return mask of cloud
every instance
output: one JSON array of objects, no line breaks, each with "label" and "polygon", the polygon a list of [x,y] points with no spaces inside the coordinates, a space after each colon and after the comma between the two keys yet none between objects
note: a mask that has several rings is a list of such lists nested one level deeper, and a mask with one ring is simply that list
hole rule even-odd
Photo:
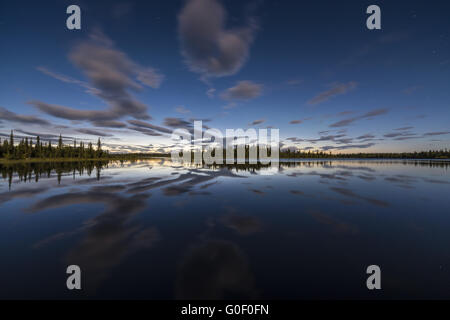
[{"label": "cloud", "polygon": [[215,88],[211,88],[206,91],[206,95],[210,98],[214,98],[216,90]]},{"label": "cloud", "polygon": [[100,127],[119,128],[123,128],[126,127],[126,124],[122,122],[113,120],[99,120],[98,121],[94,121],[91,123],[95,126]]},{"label": "cloud", "polygon": [[375,145],[375,143],[369,143],[365,144],[352,144],[341,146],[324,146],[320,148],[325,151],[328,150],[336,150],[355,149],[360,149],[369,148]]},{"label": "cloud", "polygon": [[353,138],[342,138],[340,139],[334,140],[336,143],[341,144],[349,144],[353,142]]},{"label": "cloud", "polygon": [[179,106],[175,108],[175,111],[179,113],[184,114],[190,113],[190,110],[187,109],[183,106]]},{"label": "cloud", "polygon": [[300,124],[304,121],[302,120],[293,120],[288,123],[290,124]]},{"label": "cloud", "polygon": [[356,88],[357,84],[356,82],[352,81],[351,82],[345,83],[337,83],[333,84],[331,88],[329,90],[322,92],[313,98],[308,101],[308,104],[312,105],[316,105],[326,101],[330,99],[335,96],[344,94]]},{"label": "cloud", "polygon": [[211,119],[205,118],[197,118],[193,117],[188,119],[190,120],[188,121],[192,122],[196,121],[209,122],[211,121]]},{"label": "cloud", "polygon": [[387,113],[388,113],[388,109],[382,108],[383,109],[378,109],[368,112],[362,116],[360,117],[363,118],[370,118],[376,116],[383,115]]},{"label": "cloud", "polygon": [[394,138],[393,140],[401,141],[405,140],[416,139],[435,136],[442,135],[450,134],[450,131],[430,132],[425,133],[421,135],[420,135],[416,133],[408,132],[404,132],[402,131],[407,130],[412,128],[414,127],[405,127],[403,128],[393,129],[399,131],[385,134],[384,137],[389,138]]},{"label": "cloud", "polygon": [[158,131],[164,133],[168,133],[168,134],[172,133],[172,130],[159,126],[151,124],[150,123],[138,120],[128,120],[127,122],[137,127],[145,128]]},{"label": "cloud", "polygon": [[387,114],[389,110],[385,108],[380,108],[382,109],[376,109],[359,116],[345,119],[329,125],[329,127],[340,127],[347,126],[358,120],[362,119],[366,119],[381,115]]},{"label": "cloud", "polygon": [[29,101],[29,103],[42,112],[53,116],[59,118],[70,120],[86,120],[90,121],[109,120],[115,119],[118,115],[111,110],[81,110],[65,106],[59,105],[50,104],[36,100]]},{"label": "cloud", "polygon": [[413,94],[413,93],[422,88],[422,86],[419,86],[415,85],[417,86],[412,86],[407,88],[402,91],[404,94],[409,95]]},{"label": "cloud", "polygon": [[158,74],[156,70],[153,68],[144,68],[146,69],[137,70],[137,79],[142,83],[148,86],[156,89],[159,88],[165,76],[161,74]]},{"label": "cloud", "polygon": [[265,122],[265,119],[257,119],[259,120],[255,120],[249,125],[257,125],[261,124]]},{"label": "cloud", "polygon": [[227,89],[221,94],[221,98],[225,100],[249,100],[257,97],[261,95],[263,86],[261,84],[257,84],[250,81],[239,81],[235,86]]},{"label": "cloud", "polygon": [[233,102],[228,103],[227,105],[223,106],[223,110],[224,109],[226,110],[235,108],[237,105],[237,103]]},{"label": "cloud", "polygon": [[225,23],[227,14],[225,9],[222,4],[215,0],[188,0],[178,16],[178,31],[183,55],[187,64],[191,71],[202,74],[205,77],[217,77],[235,74],[240,70],[248,58],[250,46],[253,41],[256,25],[253,19],[248,19],[245,27],[225,29]]},{"label": "cloud", "polygon": [[[55,140],[59,138],[59,134],[43,133],[33,132],[25,130],[19,129],[15,129],[14,132],[19,132],[27,135],[36,137],[39,136],[41,140]],[[62,136],[62,139],[65,140],[72,140],[75,138],[67,136]],[[20,138],[22,137],[20,137],[14,134],[15,137]]]},{"label": "cloud", "polygon": [[342,120],[338,122],[332,124],[328,127],[339,127],[346,126],[352,123],[357,120],[359,119],[357,118],[350,118],[348,119]]},{"label": "cloud", "polygon": [[426,136],[430,136],[443,135],[450,134],[450,131],[443,131],[439,132],[432,132],[424,133],[425,138]]},{"label": "cloud", "polygon": [[165,118],[164,123],[164,125],[168,126],[172,128],[191,128],[192,126],[193,125],[189,122],[183,119],[179,118],[167,117],[169,118]]},{"label": "cloud", "polygon": [[90,35],[90,40],[82,42],[73,48],[69,55],[70,61],[84,73],[89,80],[89,84],[50,72],[42,67],[38,70],[62,81],[79,84],[89,89],[91,93],[105,101],[110,107],[106,110],[80,110],[68,107],[50,104],[36,100],[29,102],[43,112],[62,119],[95,121],[102,120],[115,120],[125,116],[129,116],[139,119],[148,119],[152,118],[147,114],[147,106],[134,98],[130,91],[140,91],[145,85],[154,88],[159,88],[164,76],[157,73],[153,68],[141,66],[134,62],[123,52],[115,48],[112,41],[101,32],[97,31]]},{"label": "cloud", "polygon": [[413,136],[417,135],[415,133],[403,132],[396,132],[392,133],[388,133],[383,135],[384,137],[389,138],[404,137]]},{"label": "cloud", "polygon": [[415,128],[411,126],[407,126],[409,127],[403,127],[394,129],[394,130],[399,131],[403,131]]},{"label": "cloud", "polygon": [[6,109],[2,107],[0,107],[0,119],[24,124],[32,124],[45,125],[49,125],[50,123],[46,120],[33,116],[27,115],[23,115],[17,114]]},{"label": "cloud", "polygon": [[144,76],[148,74],[148,69],[143,69],[128,58],[125,53],[113,48],[110,40],[100,33],[94,33],[91,38],[93,40],[79,44],[69,55],[70,60],[83,71],[95,88],[99,90],[98,96],[108,102],[112,110],[118,117],[128,115],[140,118],[148,118],[147,113],[147,107],[142,103],[134,99],[129,92],[130,89],[136,90],[141,89],[141,86],[133,80],[132,75],[137,76],[143,84],[148,85],[150,80]]},{"label": "cloud", "polygon": [[151,129],[147,129],[147,128],[132,126],[134,127],[130,127],[129,129],[140,132],[146,135],[151,136],[161,136],[162,134],[155,131]]},{"label": "cloud", "polygon": [[66,75],[60,74],[52,71],[47,68],[42,66],[37,66],[36,69],[46,75],[63,82],[68,83],[75,84],[80,86],[86,89],[86,92],[92,94],[98,94],[98,90],[97,90],[86,82],[75,79]]},{"label": "cloud", "polygon": [[420,138],[417,136],[401,136],[403,137],[398,137],[393,139],[393,140],[400,141],[414,139]]},{"label": "cloud", "polygon": [[317,142],[326,141],[334,141],[339,138],[345,137],[347,135],[343,134],[340,134],[336,135],[331,135],[321,136],[320,138],[316,139],[309,139],[305,141],[308,141],[313,143]]},{"label": "cloud", "polygon": [[374,135],[370,134],[366,134],[359,136],[354,139],[361,140],[367,140],[374,139],[375,137]]},{"label": "cloud", "polygon": [[285,140],[287,140],[293,142],[301,142],[305,140],[297,137],[290,137]]},{"label": "cloud", "polygon": [[340,112],[336,115],[340,116],[343,116],[355,113],[354,111],[342,111],[344,112]]},{"label": "cloud", "polygon": [[112,135],[107,133],[96,130],[84,128],[78,128],[80,129],[75,129],[75,131],[86,134],[90,135],[106,137],[112,136]]}]

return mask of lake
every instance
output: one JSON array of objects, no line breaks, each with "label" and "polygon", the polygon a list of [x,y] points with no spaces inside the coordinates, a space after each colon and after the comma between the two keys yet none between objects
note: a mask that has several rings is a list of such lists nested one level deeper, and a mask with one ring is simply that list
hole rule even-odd
[{"label": "lake", "polygon": [[[278,166],[226,166],[204,167],[174,163],[164,158],[129,162],[40,163],[0,166],[3,179],[0,184],[0,299],[43,299],[118,299],[333,299],[450,298],[450,162],[405,160],[310,160],[284,161]],[[82,291],[68,290],[66,268],[70,265],[79,265],[82,273]],[[381,290],[368,290],[366,267],[377,264],[381,270]]]}]

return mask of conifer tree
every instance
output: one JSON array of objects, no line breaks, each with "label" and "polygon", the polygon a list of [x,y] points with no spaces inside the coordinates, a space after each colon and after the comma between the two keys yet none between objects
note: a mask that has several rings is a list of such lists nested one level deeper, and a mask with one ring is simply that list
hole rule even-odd
[{"label": "conifer tree", "polygon": [[98,138],[97,147],[97,157],[100,158],[101,158],[102,155],[101,142],[100,138]]}]

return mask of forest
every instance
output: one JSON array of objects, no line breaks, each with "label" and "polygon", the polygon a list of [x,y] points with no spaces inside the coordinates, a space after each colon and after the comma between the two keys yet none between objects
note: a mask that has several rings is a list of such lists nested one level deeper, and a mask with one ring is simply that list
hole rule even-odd
[{"label": "forest", "polygon": [[12,130],[9,139],[0,140],[0,159],[13,161],[18,160],[61,160],[71,159],[74,160],[116,160],[143,159],[156,156],[164,156],[164,154],[144,153],[130,153],[112,154],[107,150],[103,150],[101,141],[99,137],[95,148],[90,141],[87,145],[81,140],[78,144],[75,139],[72,144],[64,144],[61,134],[56,145],[52,145],[52,141],[43,142],[38,135],[35,140],[27,137],[21,139],[19,143],[14,143],[15,140],[13,131]]},{"label": "forest", "polygon": [[0,158],[4,158],[10,160],[19,160],[37,158],[45,159],[60,158],[98,159],[107,158],[110,152],[106,151],[103,151],[101,147],[101,142],[99,137],[95,150],[91,142],[86,145],[83,141],[78,144],[74,141],[73,145],[64,145],[61,134],[57,145],[53,146],[51,141],[45,142],[45,143],[41,141],[39,136],[37,136],[35,141],[31,138],[22,138],[19,143],[14,143],[15,139],[12,130],[9,139],[4,139],[0,144]]},{"label": "forest", "polygon": [[350,153],[346,154],[344,153],[334,154],[330,152],[314,151],[302,152],[304,151],[298,151],[294,152],[289,150],[280,151],[280,158],[289,159],[303,158],[307,159],[314,158],[341,158],[364,159],[450,159],[450,152],[447,148],[443,150],[438,150],[418,151],[412,152],[390,153]]},{"label": "forest", "polygon": [[[71,145],[64,144],[61,134],[56,145],[52,145],[51,141],[43,142],[38,135],[34,141],[31,137],[22,138],[19,143],[14,143],[15,139],[12,130],[9,139],[0,140],[0,159],[7,160],[31,160],[35,159],[50,160],[63,160],[67,159],[80,160],[117,160],[140,159],[155,157],[169,157],[171,154],[163,153],[111,153],[107,150],[103,150],[101,141],[99,137],[95,148],[90,141],[87,145],[81,140],[78,144],[75,139]],[[280,159],[334,159],[338,158],[363,159],[450,159],[450,149],[395,153],[337,153],[318,151],[295,151],[288,149],[278,151]],[[249,147],[245,145],[245,158],[248,159],[249,153]],[[235,146],[234,153],[236,159],[237,154],[237,148]],[[268,156],[271,152],[270,148],[267,149]],[[223,150],[224,158],[226,155],[225,149]]]}]

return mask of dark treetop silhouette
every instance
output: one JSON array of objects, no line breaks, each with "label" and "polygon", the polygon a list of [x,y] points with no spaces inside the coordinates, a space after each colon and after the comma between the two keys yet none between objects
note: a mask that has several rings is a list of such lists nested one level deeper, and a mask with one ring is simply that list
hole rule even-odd
[{"label": "dark treetop silhouette", "polygon": [[[34,144],[32,138],[22,138],[20,142],[15,144],[13,131],[11,131],[10,138],[0,141],[0,159],[11,160],[44,159],[48,160],[53,159],[84,159],[129,159],[146,158],[154,156],[169,156],[169,154],[141,153],[120,153],[110,154],[108,150],[102,150],[101,140],[98,138],[97,145],[95,149],[90,141],[86,146],[82,140],[78,145],[76,140],[73,141],[73,145],[64,145],[61,134],[56,146],[52,145],[51,141],[43,143],[38,135]],[[293,151],[289,149],[281,149],[279,154],[281,159],[314,158],[356,158],[379,159],[450,159],[450,152],[448,149],[397,153],[363,153],[341,154],[334,154],[330,152],[316,151]],[[245,157],[248,158],[249,152],[249,147],[245,145]],[[236,147],[234,152],[236,156]],[[225,156],[225,150],[223,152]]]}]

